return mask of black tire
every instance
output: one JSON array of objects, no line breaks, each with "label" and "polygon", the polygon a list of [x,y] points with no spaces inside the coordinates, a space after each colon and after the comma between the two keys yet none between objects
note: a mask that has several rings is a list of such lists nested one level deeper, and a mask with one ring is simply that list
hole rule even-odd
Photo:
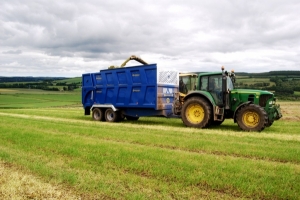
[{"label": "black tire", "polygon": [[139,117],[130,116],[126,116],[126,119],[131,121],[135,121],[139,119]]},{"label": "black tire", "polygon": [[190,127],[201,128],[205,128],[209,126],[211,121],[212,113],[212,108],[210,104],[204,98],[200,97],[192,97],[185,101],[183,106],[181,115],[183,123],[187,126]]},{"label": "black tire", "polygon": [[237,112],[236,119],[237,122],[239,127],[243,130],[248,131],[262,131],[267,125],[268,121],[268,117],[266,111],[261,107],[257,105],[253,104],[249,104],[244,106]]},{"label": "black tire", "polygon": [[108,122],[116,122],[120,120],[120,112],[116,111],[116,112],[114,111],[110,108],[108,108],[105,112],[105,120]]},{"label": "black tire", "polygon": [[92,112],[92,118],[96,121],[104,121],[104,110],[103,110],[99,108],[94,108]]}]

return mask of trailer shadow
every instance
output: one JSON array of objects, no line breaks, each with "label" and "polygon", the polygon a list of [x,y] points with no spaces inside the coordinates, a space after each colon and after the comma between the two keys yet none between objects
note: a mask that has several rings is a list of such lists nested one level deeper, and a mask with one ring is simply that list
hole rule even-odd
[{"label": "trailer shadow", "polygon": [[[124,120],[121,123],[129,124],[146,125],[168,126],[173,127],[183,128],[187,128],[182,121],[181,118],[173,118],[153,117],[143,117],[136,121]],[[230,131],[239,132],[245,132],[239,128],[236,123],[233,122],[229,120],[228,120],[223,123],[224,124],[218,125],[212,125],[203,129],[210,130]],[[196,128],[194,128],[200,130],[202,129]]]},{"label": "trailer shadow", "polygon": [[[182,121],[181,118],[175,118],[155,117],[142,117],[137,120],[129,120],[125,119],[114,123],[123,124],[132,124],[139,125],[158,126],[166,126],[182,128],[192,128],[190,127],[186,127]],[[214,130],[225,131],[244,132],[244,131],[239,128],[238,125],[231,120],[226,120],[220,125],[212,125],[207,128],[203,128],[206,130]],[[76,117],[76,119],[82,120],[95,121],[91,118],[86,118],[86,116],[82,116],[80,117]],[[197,129],[200,130],[202,129]]]},{"label": "trailer shadow", "polygon": [[126,120],[121,121],[121,123],[130,124],[147,125],[165,126],[180,127],[185,127],[185,126],[182,122],[181,118],[173,118],[155,117],[142,117],[135,121],[129,120],[124,119]]}]

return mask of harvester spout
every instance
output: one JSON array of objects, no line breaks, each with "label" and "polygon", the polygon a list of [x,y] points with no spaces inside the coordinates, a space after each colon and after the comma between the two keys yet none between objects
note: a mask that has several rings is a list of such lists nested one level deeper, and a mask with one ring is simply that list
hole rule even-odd
[{"label": "harvester spout", "polygon": [[142,59],[134,55],[133,55],[131,56],[127,59],[126,59],[122,65],[120,66],[121,68],[125,66],[127,63],[128,62],[131,60],[135,60],[141,63],[142,64],[147,65],[149,64]]}]

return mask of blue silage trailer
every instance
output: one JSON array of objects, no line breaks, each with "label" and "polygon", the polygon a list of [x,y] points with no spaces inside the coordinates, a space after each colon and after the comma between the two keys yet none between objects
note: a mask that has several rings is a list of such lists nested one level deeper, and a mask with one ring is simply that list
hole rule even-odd
[{"label": "blue silage trailer", "polygon": [[156,64],[147,64],[138,66],[101,70],[100,72],[83,74],[82,77],[82,103],[85,111],[85,115],[90,115],[92,111],[92,118],[95,120],[102,121],[115,122],[125,118],[125,117],[129,120],[136,120],[140,117],[145,116],[169,116],[173,114],[173,102],[175,97],[175,93],[178,93],[179,73],[176,71],[160,69]]}]

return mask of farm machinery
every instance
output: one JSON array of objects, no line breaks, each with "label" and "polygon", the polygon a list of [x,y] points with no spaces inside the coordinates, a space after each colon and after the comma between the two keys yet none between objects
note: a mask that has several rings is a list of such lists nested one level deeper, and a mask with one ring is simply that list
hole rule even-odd
[{"label": "farm machinery", "polygon": [[[112,67],[106,70],[100,70],[100,72],[84,74],[82,76],[82,102],[86,115],[92,114],[92,119],[101,121],[116,122],[125,118],[128,120],[138,120],[139,117],[148,116],[181,117],[182,121],[187,127],[204,128],[212,126],[221,125],[225,119],[233,119],[243,131],[262,131],[264,128],[272,125],[274,121],[282,117],[280,106],[276,104],[276,99],[273,93],[266,91],[259,90],[239,89],[234,89],[235,77],[234,72],[226,72],[222,66],[222,71],[218,72],[181,74],[174,70],[166,70],[157,66],[156,64],[149,64],[135,56],[130,56],[123,64],[120,68]],[[129,60],[135,60],[144,65],[130,67],[124,67]]]}]

